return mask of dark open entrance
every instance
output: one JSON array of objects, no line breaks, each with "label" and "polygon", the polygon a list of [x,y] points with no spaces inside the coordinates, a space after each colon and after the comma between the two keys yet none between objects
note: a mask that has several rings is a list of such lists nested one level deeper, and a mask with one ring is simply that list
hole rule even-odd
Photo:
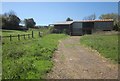
[{"label": "dark open entrance", "polygon": [[94,22],[83,22],[83,34],[92,34],[92,31],[94,27]]},{"label": "dark open entrance", "polygon": [[77,35],[75,36],[79,35],[77,36],[82,35],[83,35],[82,26],[82,22],[74,22],[72,25],[72,29],[71,32],[72,30],[72,35]]},{"label": "dark open entrance", "polygon": [[86,34],[92,34],[92,30],[90,29],[86,30],[88,29],[83,29],[83,33]]},{"label": "dark open entrance", "polygon": [[65,24],[60,25],[58,24],[59,25],[54,25],[53,33],[63,33],[70,34],[70,25],[63,25]]}]

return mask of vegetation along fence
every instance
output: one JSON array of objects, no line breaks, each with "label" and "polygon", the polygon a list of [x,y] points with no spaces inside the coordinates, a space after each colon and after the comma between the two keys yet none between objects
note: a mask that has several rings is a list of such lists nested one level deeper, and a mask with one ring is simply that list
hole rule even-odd
[{"label": "vegetation along fence", "polygon": [[[24,39],[29,38],[27,39],[34,38],[34,34],[33,30],[31,34],[25,34],[19,35],[21,34],[15,35],[4,36],[0,36],[0,40],[3,38],[9,38],[10,41],[12,41],[13,37],[17,37],[18,41],[19,39],[20,41],[22,36]],[[43,33],[42,32],[38,32],[39,37],[40,37],[44,36],[42,35]]]}]

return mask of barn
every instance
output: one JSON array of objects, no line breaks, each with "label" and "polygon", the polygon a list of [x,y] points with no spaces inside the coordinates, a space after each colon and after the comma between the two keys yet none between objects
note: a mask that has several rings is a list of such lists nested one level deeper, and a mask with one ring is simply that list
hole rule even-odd
[{"label": "barn", "polygon": [[103,20],[88,20],[74,21],[70,21],[60,22],[52,24],[54,27],[54,32],[59,33],[65,32],[70,35],[78,35],[91,34],[98,31],[111,31],[113,28],[113,19],[105,19]]}]

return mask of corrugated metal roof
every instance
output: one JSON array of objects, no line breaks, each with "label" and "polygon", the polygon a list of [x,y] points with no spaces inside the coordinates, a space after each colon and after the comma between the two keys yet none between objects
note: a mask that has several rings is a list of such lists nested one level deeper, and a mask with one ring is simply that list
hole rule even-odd
[{"label": "corrugated metal roof", "polygon": [[102,22],[109,21],[113,21],[113,19],[104,19],[100,20],[82,20],[74,21],[70,21],[58,22],[51,24],[54,25],[68,25],[73,23],[74,22]]},{"label": "corrugated metal roof", "polygon": [[100,22],[109,21],[113,21],[113,19],[103,19],[99,20],[86,20],[74,21],[75,22]]},{"label": "corrugated metal roof", "polygon": [[52,24],[54,25],[68,25],[73,23],[75,21],[65,21],[63,22],[58,22]]}]

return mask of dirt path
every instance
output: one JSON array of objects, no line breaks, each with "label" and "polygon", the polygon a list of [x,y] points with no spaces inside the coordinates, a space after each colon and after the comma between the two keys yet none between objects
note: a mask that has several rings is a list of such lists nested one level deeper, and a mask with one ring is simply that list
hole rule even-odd
[{"label": "dirt path", "polygon": [[69,38],[61,41],[60,42],[58,49],[55,53],[53,58],[54,62],[54,66],[55,65],[50,73],[48,73],[48,79],[116,79],[118,75],[118,69],[117,65],[113,64],[109,61],[107,59],[103,58],[98,54],[96,53],[98,52],[92,51],[80,45],[79,42],[80,37],[78,36],[73,36]]}]

